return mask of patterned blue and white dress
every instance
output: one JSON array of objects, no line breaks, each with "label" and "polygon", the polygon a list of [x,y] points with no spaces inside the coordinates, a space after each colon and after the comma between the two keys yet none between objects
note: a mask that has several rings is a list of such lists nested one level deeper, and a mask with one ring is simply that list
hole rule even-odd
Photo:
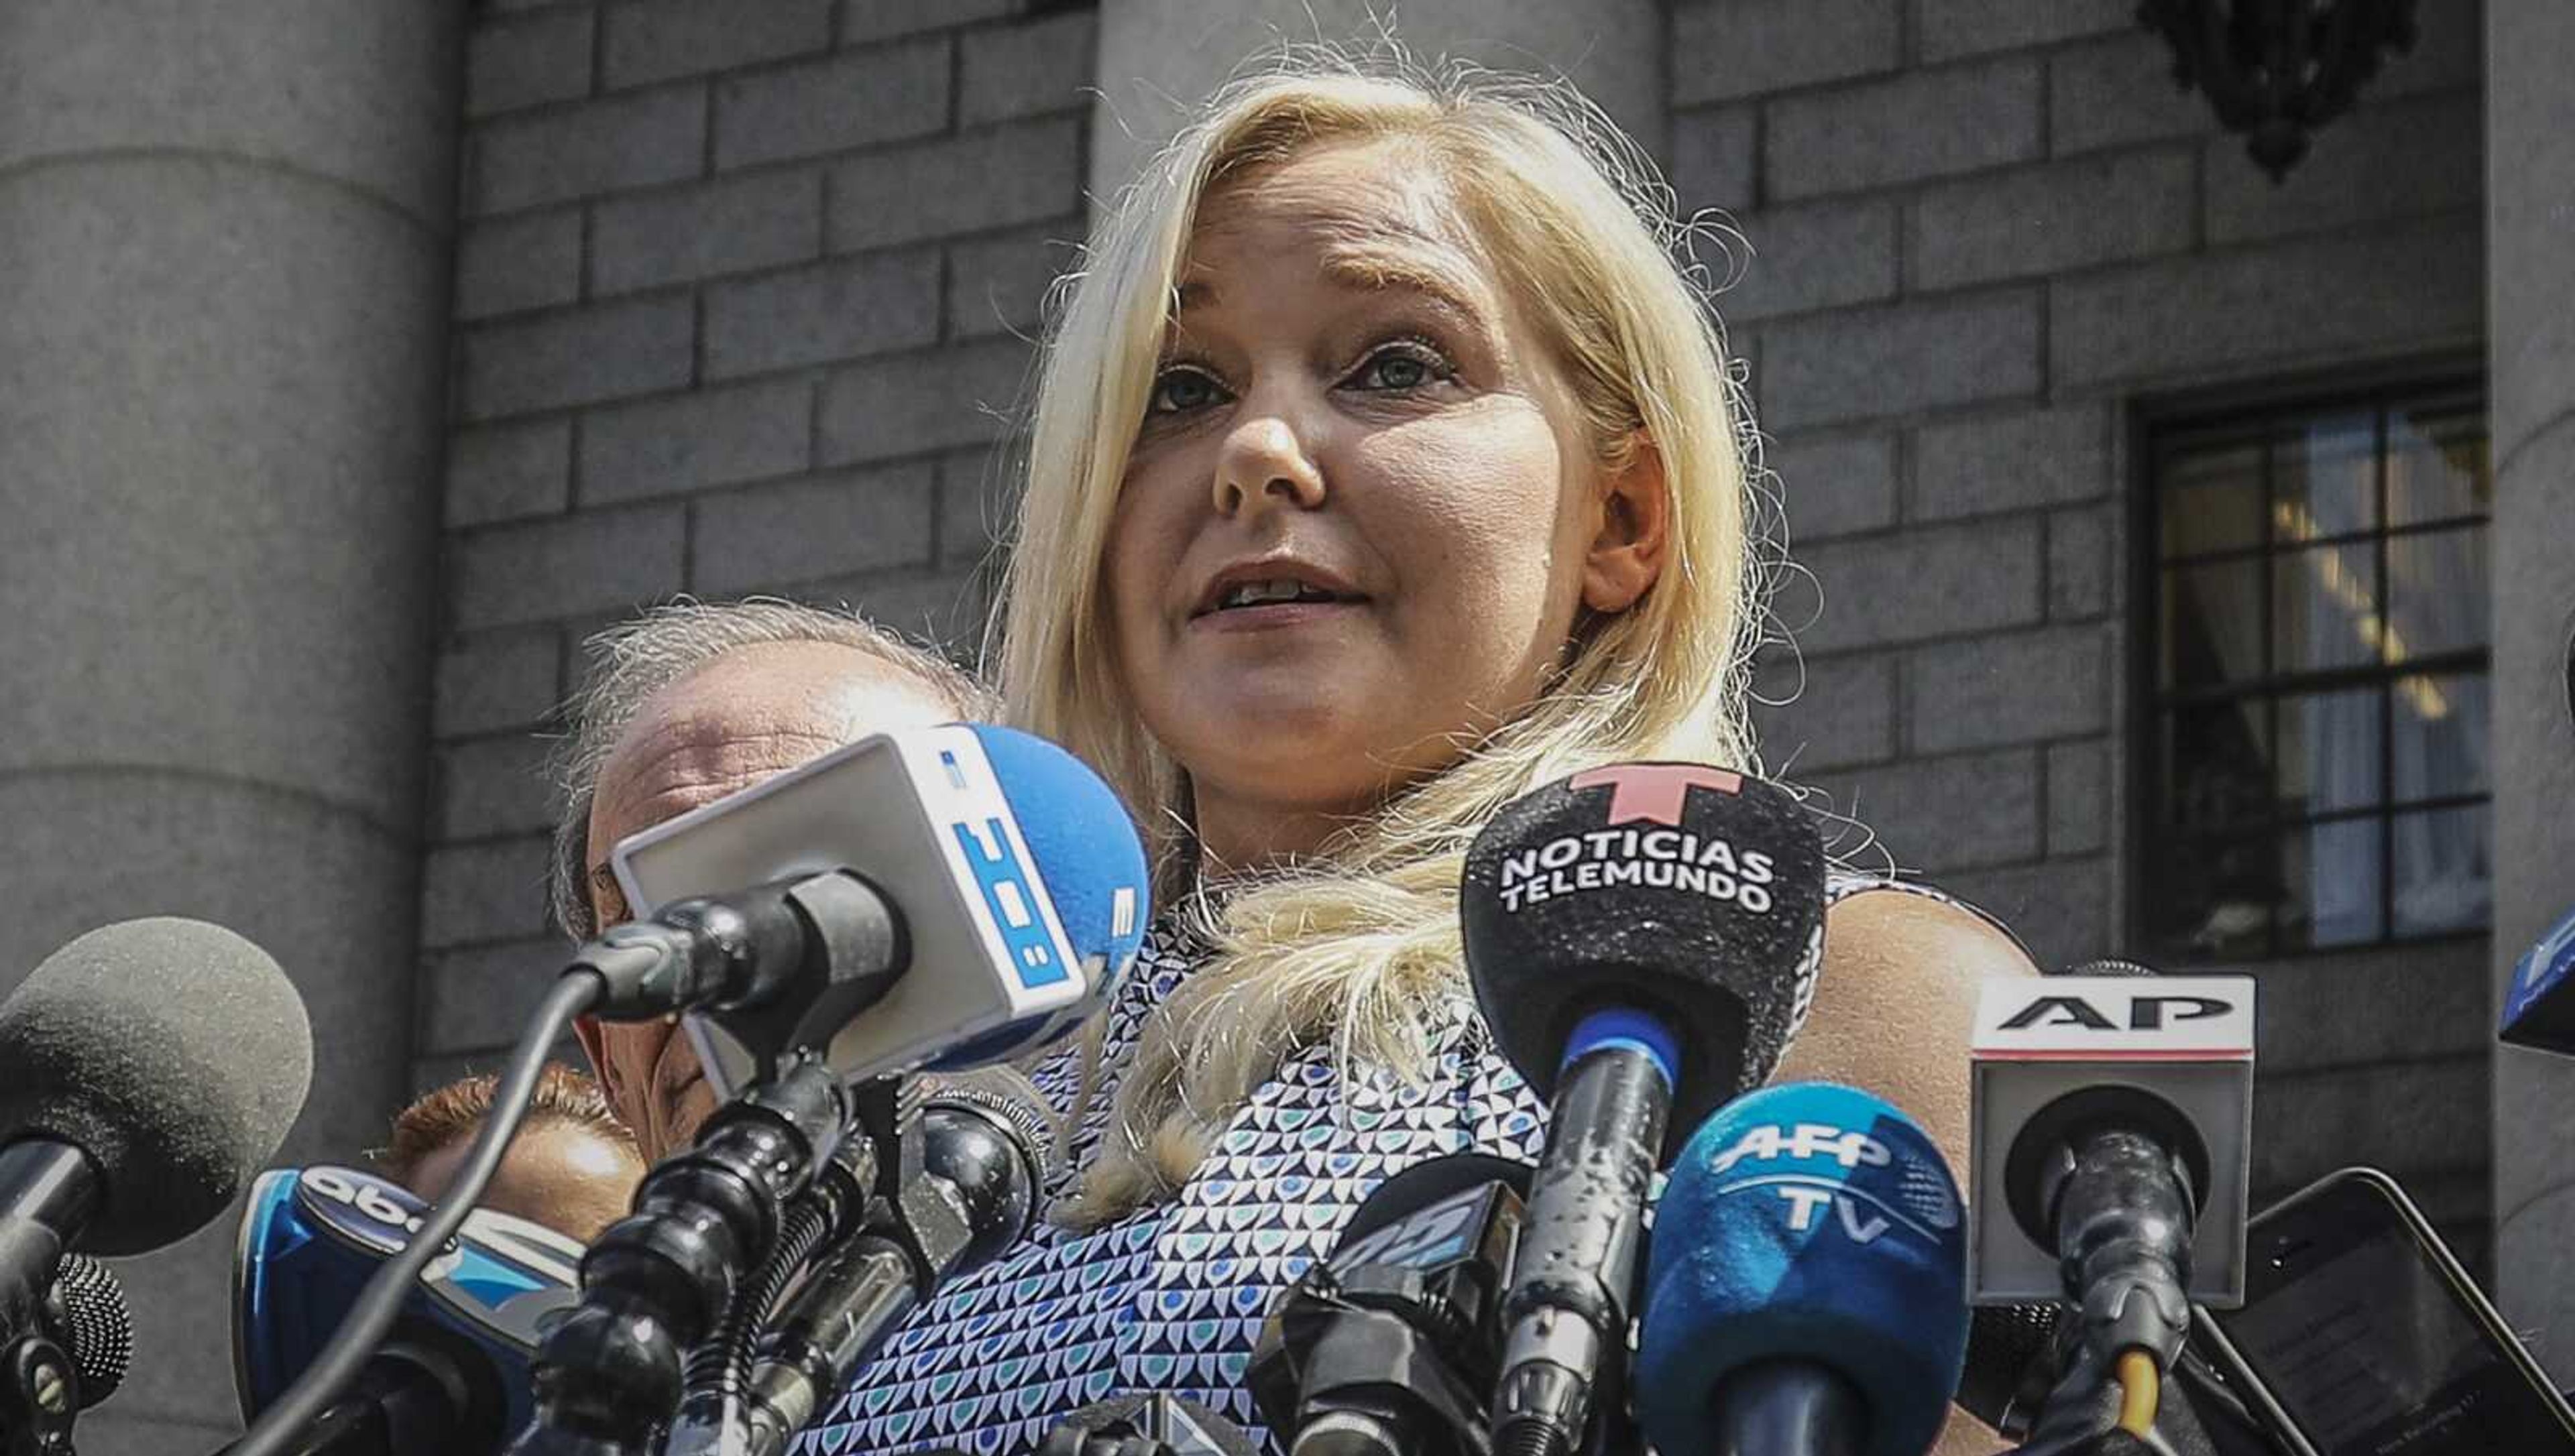
[{"label": "patterned blue and white dress", "polygon": [[[1545,1107],[1491,1047],[1479,1017],[1463,1007],[1443,1024],[1430,1076],[1414,1085],[1382,1072],[1344,1083],[1326,1047],[1298,1053],[1239,1112],[1210,1156],[1175,1198],[1087,1232],[1042,1225],[1018,1251],[945,1290],[918,1312],[798,1449],[837,1456],[949,1449],[986,1454],[1028,1452],[1074,1410],[1118,1394],[1155,1391],[1185,1396],[1261,1434],[1244,1376],[1267,1313],[1286,1288],[1335,1243],[1340,1227],[1375,1184],[1402,1167],[1446,1153],[1475,1150],[1534,1162],[1543,1148]],[[1173,930],[1158,925],[1108,1011],[1099,1088],[1068,1144],[1067,1168],[1086,1165],[1109,1127],[1113,1095],[1148,1017],[1196,967],[1196,952]],[[1045,1061],[1034,1077],[1059,1108],[1073,1106],[1081,1070],[1080,1051],[1068,1047]],[[1835,876],[1832,898],[1888,882]]]}]

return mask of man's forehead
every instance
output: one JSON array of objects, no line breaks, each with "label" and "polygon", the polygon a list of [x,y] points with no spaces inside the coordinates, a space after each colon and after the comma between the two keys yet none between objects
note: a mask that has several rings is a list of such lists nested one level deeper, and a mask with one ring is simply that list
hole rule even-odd
[{"label": "man's forehead", "polygon": [[605,763],[597,785],[594,818],[619,837],[881,730],[947,721],[958,712],[942,686],[861,651],[827,644],[795,644],[739,649],[671,684],[648,700]]}]

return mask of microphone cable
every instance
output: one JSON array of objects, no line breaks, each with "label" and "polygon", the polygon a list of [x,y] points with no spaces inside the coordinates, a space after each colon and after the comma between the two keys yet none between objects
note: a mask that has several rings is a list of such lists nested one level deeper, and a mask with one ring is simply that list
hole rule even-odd
[{"label": "microphone cable", "polygon": [[553,1045],[575,1018],[600,999],[608,984],[600,972],[584,966],[561,976],[524,1029],[495,1093],[488,1115],[449,1189],[401,1252],[388,1260],[371,1278],[321,1356],[227,1450],[227,1456],[283,1456],[300,1433],[353,1378],[391,1330],[420,1274],[446,1247],[475,1206],[522,1123]]}]

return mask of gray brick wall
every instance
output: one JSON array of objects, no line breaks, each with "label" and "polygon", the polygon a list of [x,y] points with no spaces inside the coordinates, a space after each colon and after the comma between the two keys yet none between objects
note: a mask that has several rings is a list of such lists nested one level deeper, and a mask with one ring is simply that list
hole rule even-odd
[{"label": "gray brick wall", "polygon": [[[2056,965],[2121,947],[2126,879],[2128,424],[2133,403],[2172,392],[2302,377],[2475,346],[2481,337],[2479,6],[2422,6],[2423,33],[2277,187],[2216,127],[2204,97],[2174,93],[2167,55],[2123,0],[1675,0],[1670,37],[1673,181],[1683,208],[1720,208],[1749,240],[1749,263],[1717,307],[1746,358],[1798,563],[1774,608],[1799,651],[1771,650],[1757,675],[1764,699],[1796,698],[1760,712],[1767,759],[1866,824],[1891,862],[1989,905]],[[2321,958],[2253,968],[2267,984],[2259,1192],[2273,1195],[2341,1161],[2380,1161],[2423,1192],[2472,1253],[2484,1249],[2485,1020],[2481,949]]]},{"label": "gray brick wall", "polygon": [[1083,8],[1030,16],[1016,0],[937,4],[817,0],[540,0],[478,9],[469,44],[446,511],[446,574],[437,687],[433,841],[424,880],[415,1081],[427,1085],[495,1060],[561,949],[543,924],[544,735],[579,667],[579,638],[641,605],[685,592],[716,598],[760,592],[855,606],[918,635],[970,648],[989,600],[985,557],[1007,502],[992,450],[1022,398],[1043,293],[1079,243],[1096,16]]}]

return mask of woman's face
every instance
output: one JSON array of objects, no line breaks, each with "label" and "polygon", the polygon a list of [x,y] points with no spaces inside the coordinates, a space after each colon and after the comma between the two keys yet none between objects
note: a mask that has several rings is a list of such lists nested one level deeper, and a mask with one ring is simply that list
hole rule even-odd
[{"label": "woman's face", "polygon": [[1208,198],[1183,270],[1179,307],[1112,527],[1105,566],[1119,665],[1147,727],[1191,773],[1200,840],[1218,861],[1238,867],[1313,847],[1337,818],[1365,811],[1398,785],[1440,768],[1538,695],[1582,605],[1613,612],[1633,601],[1634,512],[1620,505],[1633,481],[1604,481],[1568,385],[1459,223],[1441,185],[1410,152],[1376,143],[1321,147],[1232,182]]}]

